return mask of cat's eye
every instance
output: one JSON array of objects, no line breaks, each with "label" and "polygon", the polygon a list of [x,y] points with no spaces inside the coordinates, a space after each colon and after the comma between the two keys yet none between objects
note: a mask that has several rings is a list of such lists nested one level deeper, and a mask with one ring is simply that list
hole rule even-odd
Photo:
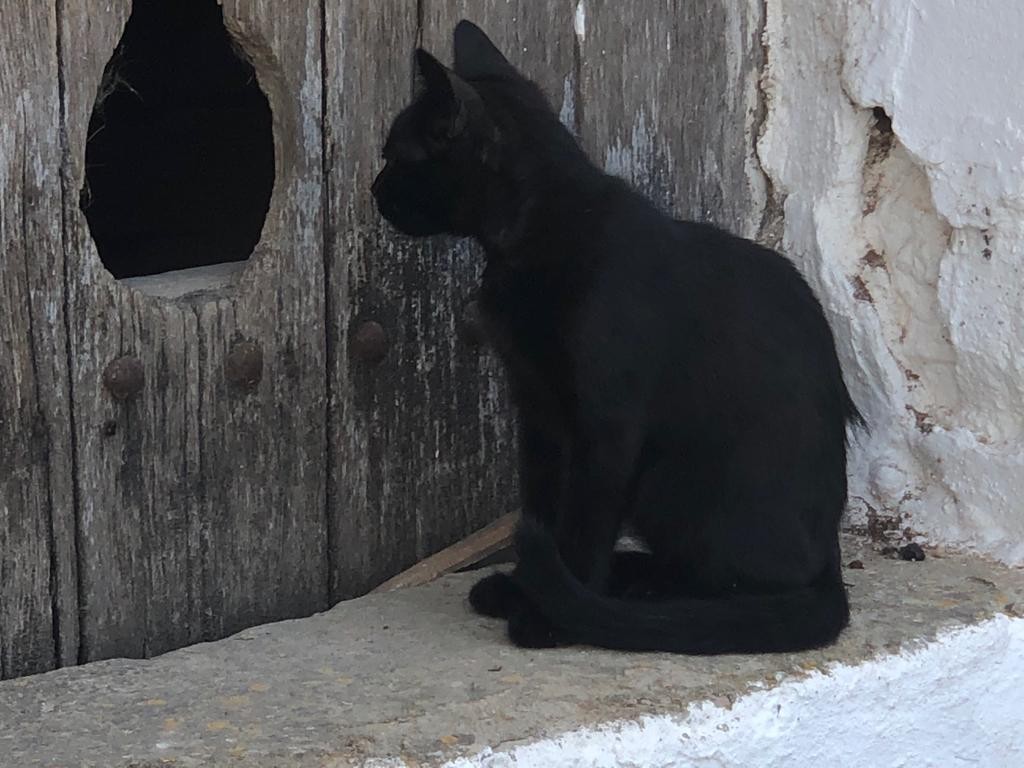
[{"label": "cat's eye", "polygon": [[418,143],[404,141],[396,144],[385,146],[381,157],[388,162],[407,164],[423,162],[429,158],[430,154],[425,148]]}]

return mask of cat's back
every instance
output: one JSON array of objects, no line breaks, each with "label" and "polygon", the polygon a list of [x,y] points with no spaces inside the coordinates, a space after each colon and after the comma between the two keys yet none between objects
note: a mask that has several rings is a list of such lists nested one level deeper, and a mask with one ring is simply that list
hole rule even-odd
[{"label": "cat's back", "polygon": [[789,258],[772,249],[709,224],[672,219],[673,238],[670,248],[661,254],[667,269],[678,271],[692,280],[695,288],[705,295],[712,290],[720,299],[739,303],[762,312],[793,311],[820,315],[820,305],[802,274]]},{"label": "cat's back", "polygon": [[832,334],[820,303],[793,263],[775,251],[710,225],[671,219],[637,196],[625,195],[607,211],[586,238],[594,253],[587,257],[592,269],[590,287],[580,305],[571,349],[580,383],[611,381],[610,392],[630,381],[643,394],[646,417],[658,424],[660,439],[672,441],[683,435],[724,434],[766,414],[790,414],[790,419],[817,419],[816,413],[836,414],[824,439],[842,442],[844,414],[850,412]]},{"label": "cat's back", "polygon": [[779,313],[820,315],[820,306],[809,286],[793,263],[776,251],[707,223],[675,219],[662,212],[646,199],[623,184],[613,187],[602,210],[585,236],[595,254],[591,258],[595,269],[603,273],[603,282],[609,290],[640,291],[652,302],[663,296],[666,305],[691,316],[709,313],[721,316],[724,310],[731,308],[743,314],[754,311],[771,314]]},{"label": "cat's back", "polygon": [[700,370],[732,376],[772,369],[798,371],[808,380],[799,387],[835,389],[838,368],[832,335],[820,303],[794,264],[778,252],[708,224],[678,220],[664,214],[639,195],[627,189],[613,196],[598,225],[587,236],[591,250],[592,287],[584,304],[583,323],[593,325],[596,339],[621,338],[624,357],[647,357],[644,367],[660,367],[673,381],[683,369]]}]

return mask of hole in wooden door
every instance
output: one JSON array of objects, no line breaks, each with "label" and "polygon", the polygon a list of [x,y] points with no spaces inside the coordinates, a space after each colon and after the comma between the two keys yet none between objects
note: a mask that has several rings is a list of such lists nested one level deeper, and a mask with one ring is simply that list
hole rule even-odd
[{"label": "hole in wooden door", "polygon": [[117,278],[140,276],[247,259],[260,238],[274,182],[274,155],[271,110],[250,63],[240,55],[225,27],[217,0],[136,0],[120,41],[105,69],[88,128],[85,156],[85,178],[80,203],[104,265]]}]

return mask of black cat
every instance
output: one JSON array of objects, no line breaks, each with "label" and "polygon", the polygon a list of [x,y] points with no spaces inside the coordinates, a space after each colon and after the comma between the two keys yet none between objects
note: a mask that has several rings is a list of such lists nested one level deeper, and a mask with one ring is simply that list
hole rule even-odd
[{"label": "black cat", "polygon": [[[384,151],[385,165],[371,188],[380,211],[399,231],[416,236],[446,233],[475,237],[487,253],[479,303],[491,337],[507,368],[519,422],[523,521],[517,542],[519,563],[513,574],[490,575],[475,586],[469,598],[476,611],[508,618],[512,641],[530,647],[580,642],[609,648],[702,654],[791,651],[830,644],[849,621],[837,531],[846,500],[846,426],[861,419],[845,388],[830,329],[813,292],[788,260],[770,250],[703,224],[672,220],[621,180],[607,175],[590,162],[538,88],[515,70],[479,28],[463,20],[454,31],[454,71],[420,49],[415,52],[422,92],[394,121]],[[643,536],[651,554],[614,556],[613,547],[626,520]]]}]

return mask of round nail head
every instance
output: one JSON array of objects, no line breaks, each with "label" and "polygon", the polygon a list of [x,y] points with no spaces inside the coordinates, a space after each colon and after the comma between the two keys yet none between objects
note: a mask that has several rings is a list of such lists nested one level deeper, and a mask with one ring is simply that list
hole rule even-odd
[{"label": "round nail head", "polygon": [[378,363],[387,355],[388,341],[386,332],[381,324],[376,321],[371,320],[362,323],[357,329],[352,340],[352,350],[355,356],[366,363]]},{"label": "round nail head", "polygon": [[233,385],[245,388],[252,388],[261,381],[263,370],[263,353],[260,345],[252,341],[242,341],[233,345],[225,360],[225,374],[228,381]]},{"label": "round nail head", "polygon": [[125,401],[135,396],[142,390],[145,380],[143,365],[137,357],[131,356],[122,356],[110,362],[105,368],[102,378],[104,386],[113,398],[120,401]]}]

